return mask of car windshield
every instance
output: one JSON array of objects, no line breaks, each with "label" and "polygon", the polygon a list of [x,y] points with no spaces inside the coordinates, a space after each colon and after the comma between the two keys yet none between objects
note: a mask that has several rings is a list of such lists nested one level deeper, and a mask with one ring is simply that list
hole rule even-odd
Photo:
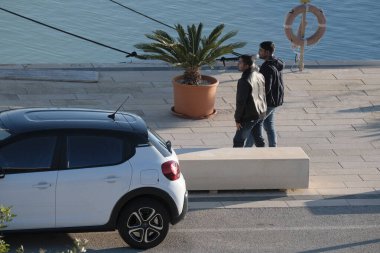
[{"label": "car windshield", "polygon": [[165,141],[155,132],[153,130],[149,129],[148,132],[148,138],[150,143],[165,157],[167,157],[171,155],[172,153],[171,148],[167,146]]}]

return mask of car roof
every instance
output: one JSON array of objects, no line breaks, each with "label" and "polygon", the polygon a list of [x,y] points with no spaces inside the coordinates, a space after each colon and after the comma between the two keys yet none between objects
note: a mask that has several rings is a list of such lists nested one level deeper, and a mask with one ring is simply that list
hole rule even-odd
[{"label": "car roof", "polygon": [[6,111],[0,113],[0,126],[2,121],[2,126],[13,135],[38,131],[52,130],[73,129],[100,130],[104,130],[135,134],[147,138],[147,127],[143,119],[135,114],[124,112],[117,112],[114,119],[107,116],[115,112],[103,110],[90,109],[68,108],[27,108],[25,109],[18,109]]}]

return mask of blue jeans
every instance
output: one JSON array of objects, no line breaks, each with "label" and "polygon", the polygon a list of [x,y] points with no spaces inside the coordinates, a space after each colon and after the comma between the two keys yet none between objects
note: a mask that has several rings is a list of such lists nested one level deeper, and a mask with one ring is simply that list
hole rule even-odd
[{"label": "blue jeans", "polygon": [[261,121],[259,120],[253,120],[253,121],[241,123],[241,128],[237,130],[233,139],[233,147],[243,147],[246,140],[251,133],[254,126],[258,124]]},{"label": "blue jeans", "polygon": [[277,136],[276,134],[274,121],[275,119],[274,114],[275,116],[275,107],[268,107],[267,110],[267,114],[263,121],[260,122],[253,127],[251,133],[248,138],[246,142],[245,147],[252,147],[254,143],[256,147],[263,147],[265,146],[265,142],[263,137],[262,128],[264,127],[265,130],[267,134],[269,145],[269,147],[276,147],[277,145]]}]

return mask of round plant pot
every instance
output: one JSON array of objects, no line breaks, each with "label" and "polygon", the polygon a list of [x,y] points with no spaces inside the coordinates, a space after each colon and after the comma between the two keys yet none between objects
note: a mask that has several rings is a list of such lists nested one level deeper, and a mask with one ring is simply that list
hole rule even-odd
[{"label": "round plant pot", "polygon": [[202,85],[193,85],[183,84],[180,82],[183,78],[183,76],[178,76],[172,79],[173,86],[174,100],[174,106],[172,109],[173,113],[179,116],[188,118],[199,119],[207,118],[216,114],[216,110],[214,109],[216,92],[217,87],[219,82],[216,78],[209,76],[202,76],[202,80],[206,81],[210,84]]}]

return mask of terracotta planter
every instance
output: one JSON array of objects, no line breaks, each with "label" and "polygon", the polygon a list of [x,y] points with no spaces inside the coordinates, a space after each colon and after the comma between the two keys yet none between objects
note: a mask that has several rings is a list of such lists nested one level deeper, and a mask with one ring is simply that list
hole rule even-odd
[{"label": "terracotta planter", "polygon": [[216,110],[214,109],[215,101],[216,91],[219,81],[213,77],[207,76],[202,76],[202,80],[206,80],[211,84],[207,85],[191,85],[181,84],[179,81],[184,78],[182,76],[178,76],[172,79],[173,84],[174,102],[174,106],[172,109],[173,113],[179,116],[197,119],[207,118],[215,114]]}]

